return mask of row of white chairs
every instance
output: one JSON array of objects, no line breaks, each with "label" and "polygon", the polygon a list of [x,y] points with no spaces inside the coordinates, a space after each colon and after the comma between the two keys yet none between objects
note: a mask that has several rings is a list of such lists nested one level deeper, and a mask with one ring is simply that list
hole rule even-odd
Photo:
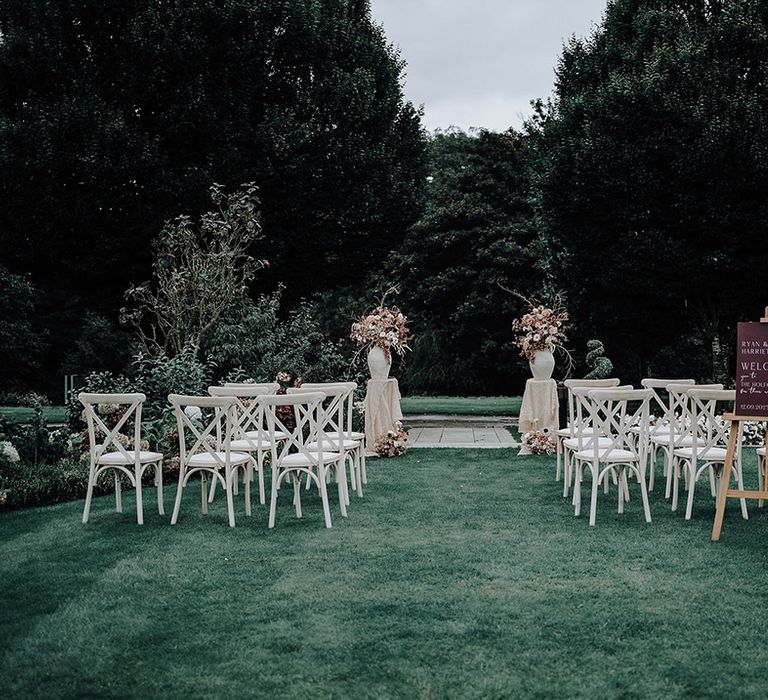
[{"label": "row of white chairs", "polygon": [[[283,482],[293,481],[293,503],[297,517],[301,517],[301,479],[305,479],[306,488],[315,485],[320,495],[326,528],[332,526],[327,485],[332,475],[336,479],[341,516],[346,517],[350,501],[347,478],[349,465],[349,483],[359,497],[363,497],[363,485],[367,483],[365,434],[352,430],[352,404],[356,384],[352,382],[306,384],[277,396],[278,384],[231,383],[210,387],[208,396],[168,395],[175,415],[179,439],[179,478],[171,524],[178,520],[183,494],[192,476],[199,475],[201,484],[201,510],[207,515],[208,504],[214,500],[217,483],[224,489],[230,526],[235,527],[234,497],[239,493],[239,478],[242,474],[246,515],[251,516],[251,482],[258,478],[259,502],[265,504],[265,468],[268,457],[272,476],[268,526],[274,528],[278,495]],[[136,493],[137,522],[143,524],[142,479],[148,469],[154,468],[158,512],[164,515],[162,471],[164,454],[141,449],[141,413],[146,397],[142,393],[120,394],[81,393],[78,397],[83,406],[88,429],[90,469],[82,523],[88,523],[94,489],[100,476],[109,471],[113,472],[117,512],[122,512],[121,474],[126,475]],[[117,405],[123,414],[111,427],[99,407],[106,404]],[[131,444],[125,445],[124,431],[133,422]]]},{"label": "row of white chairs", "polygon": [[[557,432],[556,479],[564,478],[563,496],[567,497],[572,484],[574,512],[578,517],[581,509],[581,482],[586,471],[592,476],[590,525],[595,525],[598,493],[601,484],[608,493],[611,482],[618,487],[618,511],[623,512],[625,502],[629,500],[628,474],[635,477],[640,489],[646,522],[651,522],[648,494],[654,487],[654,476],[658,455],[662,454],[666,482],[665,497],[671,500],[672,510],[677,510],[681,478],[687,489],[686,520],[691,518],[696,482],[706,472],[709,476],[711,495],[716,498],[720,474],[726,459],[729,424],[721,415],[735,402],[735,391],[724,389],[721,384],[697,385],[693,379],[643,379],[641,389],[621,385],[617,378],[600,380],[567,380],[569,425]],[[743,485],[741,438],[739,434],[734,459],[734,477],[742,491]],[[761,486],[765,481],[765,447],[758,448],[758,475]],[[741,499],[742,517],[748,517],[745,499]],[[651,422],[651,406],[655,421]]]}]

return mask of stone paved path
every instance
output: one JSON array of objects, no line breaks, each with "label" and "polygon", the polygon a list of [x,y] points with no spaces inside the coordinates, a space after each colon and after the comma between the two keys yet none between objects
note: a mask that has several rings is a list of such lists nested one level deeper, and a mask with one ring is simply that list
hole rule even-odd
[{"label": "stone paved path", "polygon": [[520,445],[506,428],[517,422],[508,417],[445,415],[409,415],[404,418],[404,423],[409,431],[409,448],[516,448]]}]

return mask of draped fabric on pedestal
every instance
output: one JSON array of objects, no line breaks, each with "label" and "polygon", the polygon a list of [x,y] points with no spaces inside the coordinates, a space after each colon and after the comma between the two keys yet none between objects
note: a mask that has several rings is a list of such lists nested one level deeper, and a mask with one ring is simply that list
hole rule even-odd
[{"label": "draped fabric on pedestal", "polygon": [[367,455],[375,455],[374,446],[375,440],[389,431],[395,429],[395,423],[403,418],[400,406],[400,393],[397,379],[390,378],[385,380],[372,379],[368,381],[365,402],[365,428],[367,451]]},{"label": "draped fabric on pedestal", "polygon": [[[534,430],[548,430],[554,440],[559,426],[558,412],[559,406],[557,394],[557,382],[553,379],[540,380],[530,379],[527,380],[520,411],[519,422],[519,430],[521,434]],[[519,454],[530,454],[526,447],[522,447]]]}]

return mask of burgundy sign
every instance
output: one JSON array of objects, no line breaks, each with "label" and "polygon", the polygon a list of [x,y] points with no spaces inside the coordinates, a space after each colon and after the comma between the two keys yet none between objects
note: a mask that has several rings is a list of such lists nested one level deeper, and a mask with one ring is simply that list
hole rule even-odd
[{"label": "burgundy sign", "polygon": [[768,417],[768,323],[739,323],[737,331],[736,376],[736,392],[735,415],[747,417],[754,416]]}]

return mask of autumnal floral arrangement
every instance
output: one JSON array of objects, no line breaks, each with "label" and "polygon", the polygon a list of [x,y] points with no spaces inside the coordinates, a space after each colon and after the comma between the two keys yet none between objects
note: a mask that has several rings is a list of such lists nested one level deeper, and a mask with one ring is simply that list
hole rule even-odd
[{"label": "autumnal floral arrangement", "polygon": [[380,457],[395,457],[404,454],[408,448],[408,433],[404,430],[400,421],[396,422],[393,430],[390,430],[385,434],[376,439],[373,449]]},{"label": "autumnal floral arrangement", "polygon": [[381,299],[378,306],[369,313],[352,324],[350,336],[359,349],[378,347],[382,348],[387,359],[390,360],[392,350],[400,355],[411,349],[408,344],[410,338],[410,334],[407,323],[407,318],[397,306],[386,306],[385,301],[387,293]]},{"label": "autumnal floral arrangement", "polygon": [[557,445],[547,429],[542,430],[533,430],[525,433],[522,437],[522,442],[525,448],[533,455],[550,455],[555,453]]},{"label": "autumnal floral arrangement", "polygon": [[551,306],[547,307],[530,300],[515,292],[514,294],[525,301],[530,308],[521,318],[513,320],[512,329],[516,336],[515,342],[520,349],[521,355],[532,361],[536,352],[546,350],[552,351],[556,348],[562,348],[567,339],[565,332],[569,318],[562,295],[556,294],[553,298]]}]

